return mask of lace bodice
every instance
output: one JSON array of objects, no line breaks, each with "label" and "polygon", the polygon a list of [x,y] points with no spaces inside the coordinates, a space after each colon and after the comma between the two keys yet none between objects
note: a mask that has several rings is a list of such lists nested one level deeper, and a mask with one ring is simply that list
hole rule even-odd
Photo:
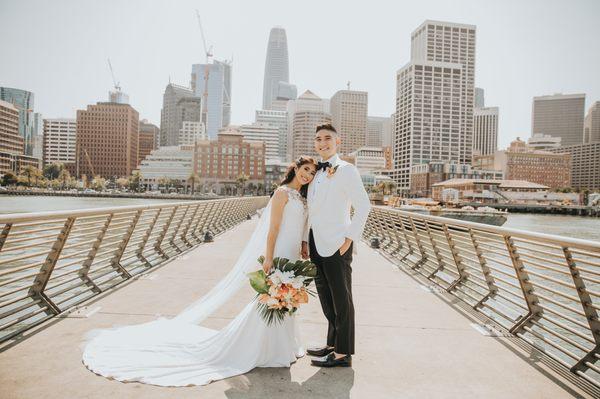
[{"label": "lace bodice", "polygon": [[287,192],[288,200],[284,208],[283,215],[275,247],[274,257],[283,257],[294,260],[300,258],[300,252],[304,229],[308,213],[306,199],[302,197],[298,191],[284,185],[277,189]]}]

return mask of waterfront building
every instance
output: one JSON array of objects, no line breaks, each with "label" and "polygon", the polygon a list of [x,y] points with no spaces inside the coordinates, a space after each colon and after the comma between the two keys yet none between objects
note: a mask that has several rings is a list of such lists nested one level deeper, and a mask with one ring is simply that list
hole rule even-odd
[{"label": "waterfront building", "polygon": [[474,117],[473,130],[473,154],[484,155],[492,154],[497,151],[499,110],[498,107],[485,107],[483,108],[475,108],[473,113]]},{"label": "waterfront building", "polygon": [[265,172],[264,185],[265,191],[268,195],[273,191],[273,187],[278,186],[283,178],[291,162],[283,162],[279,160],[267,159],[265,162]]},{"label": "waterfront building", "polygon": [[410,194],[419,197],[430,197],[432,194],[432,186],[437,183],[452,179],[469,179],[496,180],[504,178],[502,172],[493,170],[482,170],[474,169],[471,165],[465,164],[450,163],[442,161],[433,161],[426,164],[413,165],[411,168],[411,183]]},{"label": "waterfront building", "polygon": [[[280,27],[273,27],[270,32],[269,37],[265,63],[263,87],[263,99],[262,110],[273,110],[273,103],[280,95],[284,95],[286,90],[286,84],[289,84],[289,66],[287,42],[286,32],[284,28]],[[289,93],[290,95],[294,94],[295,99],[295,93]],[[280,87],[280,83],[284,84]]]},{"label": "waterfront building", "polygon": [[354,161],[353,163],[361,174],[367,174],[379,170],[385,169],[386,165],[386,161],[383,148],[381,147],[362,147],[348,154]]},{"label": "waterfront building", "polygon": [[168,180],[177,181],[180,185],[185,186],[192,173],[193,159],[194,152],[192,146],[163,146],[154,150],[140,161],[139,171],[140,173],[140,183],[148,189],[153,190],[157,190],[159,186],[166,184]]},{"label": "waterfront building", "polygon": [[505,179],[512,180],[524,180],[548,186],[553,189],[571,187],[571,157],[565,150],[558,153],[531,149],[524,141],[518,139],[511,142],[508,149],[496,152],[494,155],[494,170],[502,171]]},{"label": "waterfront building", "polygon": [[19,111],[19,124],[18,129],[19,133],[24,140],[24,155],[32,155],[33,151],[33,141],[35,135],[42,132],[38,131],[34,113],[34,94],[28,91],[16,88],[0,87],[0,100],[10,103]]},{"label": "waterfront building", "polygon": [[160,136],[159,146],[174,146],[178,144],[179,134],[182,124],[181,110],[179,104],[182,99],[189,98],[194,96],[192,90],[186,87],[170,83],[167,86],[163,95],[163,106],[161,111]]},{"label": "waterfront building", "polygon": [[[202,98],[207,103],[205,104],[207,115],[201,119],[205,125],[207,134],[209,139],[216,139],[220,129],[230,125],[232,84],[232,67],[230,62],[214,60],[213,64],[192,64],[191,86],[194,96]],[[204,98],[205,86],[205,80],[208,75],[208,82],[207,99]]]},{"label": "waterfront building", "polygon": [[532,134],[542,134],[549,135],[553,137],[561,137],[561,146],[569,146],[583,143],[583,134],[585,94],[556,94],[552,95],[533,97],[532,125]]},{"label": "waterfront building", "polygon": [[73,118],[48,118],[43,120],[43,164],[46,165],[54,163],[61,163],[73,170],[73,167],[76,161],[76,120]]},{"label": "waterfront building", "polygon": [[340,152],[344,154],[348,154],[366,145],[367,133],[368,97],[368,93],[363,91],[341,90],[334,94],[330,102],[331,115],[332,123],[338,132],[341,138],[341,145]]},{"label": "waterfront building", "polygon": [[158,148],[158,140],[160,136],[160,129],[155,125],[150,123],[145,119],[140,121],[139,126],[139,132],[138,155],[138,165],[154,150]]},{"label": "waterfront building", "polygon": [[547,151],[565,153],[570,154],[571,160],[571,187],[582,190],[600,190],[600,142],[589,143],[571,146],[564,146],[558,149],[550,149]]},{"label": "waterfront building", "polygon": [[584,120],[584,143],[589,143],[600,142],[600,101],[596,101],[590,108]]},{"label": "waterfront building", "polygon": [[269,124],[253,123],[239,126],[239,129],[243,135],[246,142],[265,143],[265,160],[280,160],[279,144],[280,132],[278,128]]},{"label": "waterfront building", "polygon": [[97,175],[108,179],[129,176],[138,164],[139,118],[138,112],[128,104],[110,103],[99,102],[95,105],[88,105],[87,110],[77,110],[76,131],[76,174],[78,178],[85,174],[88,178]]},{"label": "waterfront building", "polygon": [[472,159],[473,145],[473,121],[476,26],[444,22],[426,21],[411,35],[411,61],[397,72],[397,82],[394,142],[394,170],[393,177],[400,190],[410,190],[410,173],[412,165],[427,163],[431,161],[445,161],[463,164],[470,164]]},{"label": "waterfront building", "polygon": [[390,138],[391,140],[391,128],[392,130],[391,119],[388,117],[382,117],[368,116],[367,125],[367,132],[365,145],[369,147],[380,147],[387,146],[391,147]]},{"label": "waterfront building", "polygon": [[502,203],[525,204],[553,204],[570,203],[575,205],[579,204],[579,194],[575,193],[560,193],[550,191],[548,186],[523,180],[462,179],[458,178],[444,181],[432,185],[432,198],[437,201],[443,201],[449,191],[458,192],[458,201],[485,203]]},{"label": "waterfront building", "polygon": [[244,136],[240,129],[235,127],[230,127],[220,131],[216,140],[207,140],[199,141],[196,146],[196,158],[195,167],[202,184],[206,190],[212,190],[218,193],[235,192],[239,184],[237,180],[242,175],[247,177],[246,184],[251,183],[255,185],[264,184],[265,172],[265,143],[244,141]]},{"label": "waterfront building", "polygon": [[255,122],[259,124],[265,124],[277,128],[279,133],[278,138],[278,156],[281,161],[289,161],[288,156],[288,119],[287,110],[256,110]]},{"label": "waterfront building", "polygon": [[24,167],[29,166],[40,167],[39,159],[24,154],[24,138],[19,134],[20,114],[19,110],[11,103],[0,100],[0,175],[8,172],[19,174]]}]

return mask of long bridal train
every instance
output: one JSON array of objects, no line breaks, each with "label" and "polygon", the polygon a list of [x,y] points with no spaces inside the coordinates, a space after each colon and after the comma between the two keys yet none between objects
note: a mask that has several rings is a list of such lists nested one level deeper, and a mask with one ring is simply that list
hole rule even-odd
[{"label": "long bridal train", "polygon": [[[305,353],[300,341],[296,316],[286,317],[283,322],[269,326],[262,319],[252,298],[244,308],[227,326],[220,330],[213,330],[198,325],[233,296],[248,281],[246,274],[259,268],[257,258],[264,253],[269,225],[270,201],[261,216],[253,234],[231,271],[210,292],[172,319],[161,318],[148,323],[95,331],[91,332],[83,354],[83,363],[94,373],[123,382],[139,382],[163,386],[205,385],[213,381],[245,373],[256,367],[288,367]],[[285,207],[274,253],[276,257],[283,257],[293,260],[298,259],[306,215],[305,203],[297,191],[283,186],[289,199]]]}]

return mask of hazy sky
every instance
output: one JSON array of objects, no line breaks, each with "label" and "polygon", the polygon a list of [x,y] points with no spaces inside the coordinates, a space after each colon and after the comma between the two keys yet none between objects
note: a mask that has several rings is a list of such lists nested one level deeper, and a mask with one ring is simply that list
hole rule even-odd
[{"label": "hazy sky", "polygon": [[490,1],[285,1],[172,0],[168,1],[132,0],[64,1],[0,0],[0,85],[25,89],[35,92],[35,109],[46,117],[75,117],[76,110],[105,99],[113,84],[106,60],[110,57],[118,79],[140,116],[159,125],[163,91],[168,81],[188,86],[192,63],[205,62],[195,10],[199,8],[207,38],[217,58],[233,58],[232,124],[253,122],[255,110],[261,106],[264,66],[268,35],[272,26],[281,25],[287,30],[290,65],[290,80],[297,85],[300,93],[308,88],[322,97],[329,97],[351,80],[351,89],[369,91],[369,115],[389,116],[395,109],[395,72],[410,60],[410,33],[426,19],[473,24],[477,26],[476,85],[485,89],[486,106],[500,106],[500,147],[504,147],[515,137],[529,137],[531,126],[531,104],[533,96],[556,93],[586,93],[586,109],[600,98],[600,43],[598,29],[600,18],[600,0]]}]

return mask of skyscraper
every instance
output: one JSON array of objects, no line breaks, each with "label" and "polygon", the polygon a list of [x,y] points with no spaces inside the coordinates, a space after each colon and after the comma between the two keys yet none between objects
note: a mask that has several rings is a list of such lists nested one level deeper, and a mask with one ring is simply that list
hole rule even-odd
[{"label": "skyscraper", "polygon": [[230,125],[232,79],[231,66],[231,62],[214,60],[213,64],[192,64],[191,87],[195,97],[201,97],[204,102],[205,81],[208,76],[208,86],[206,104],[207,115],[205,120],[201,120],[205,123],[207,135],[211,139],[216,139],[219,129]]},{"label": "skyscraper", "polygon": [[19,112],[19,133],[24,140],[25,155],[32,155],[33,147],[33,140],[35,135],[42,132],[36,132],[36,124],[34,118],[34,93],[20,89],[4,87],[0,87],[0,100],[2,100],[12,104]]},{"label": "skyscraper", "polygon": [[534,97],[533,101],[532,124],[532,134],[545,134],[554,137],[561,137],[561,146],[569,146],[583,143],[585,94],[556,94],[550,95]]},{"label": "skyscraper", "polygon": [[596,101],[588,111],[584,121],[584,143],[600,142],[600,101]]},{"label": "skyscraper", "polygon": [[480,155],[488,155],[492,154],[497,150],[498,132],[498,125],[499,111],[498,107],[474,108],[474,124],[473,147],[473,154]]},{"label": "skyscraper", "polygon": [[346,155],[360,148],[365,146],[367,138],[368,93],[362,91],[340,90],[334,94],[330,103],[332,123],[339,133],[342,140],[340,152]]},{"label": "skyscraper", "polygon": [[267,110],[272,109],[274,100],[276,100],[280,91],[279,83],[289,83],[289,67],[288,58],[287,39],[285,30],[281,27],[275,27],[270,30],[265,66],[263,88],[263,104],[262,109]]},{"label": "skyscraper", "polygon": [[178,144],[178,138],[181,127],[181,119],[178,104],[181,99],[186,98],[193,97],[193,92],[189,88],[170,83],[166,87],[163,97],[163,107],[161,111],[160,136],[160,146],[172,146]]},{"label": "skyscraper", "polygon": [[239,129],[243,135],[246,142],[264,143],[265,147],[265,160],[279,160],[279,129],[276,127],[269,124],[253,123],[239,126]]},{"label": "skyscraper", "polygon": [[267,110],[256,110],[255,123],[267,124],[278,129],[279,134],[278,137],[278,157],[280,161],[284,162],[288,161],[288,128],[287,111]]},{"label": "skyscraper", "polygon": [[409,190],[410,186],[410,170],[411,166],[432,161],[453,161],[463,164],[470,164],[472,157],[475,54],[476,26],[445,22],[425,21],[411,36],[411,61],[397,72],[397,92],[394,140],[394,170],[393,177],[401,189]]},{"label": "skyscraper", "polygon": [[149,123],[145,118],[139,122],[138,156],[138,167],[147,156],[154,150],[158,148],[159,129],[155,124]]},{"label": "skyscraper", "polygon": [[484,89],[476,87],[475,90],[475,101],[474,106],[477,108],[481,108],[485,107]]},{"label": "skyscraper", "polygon": [[76,120],[69,118],[58,118],[50,119],[43,120],[43,161],[44,165],[55,163],[69,164],[74,165],[76,160]]},{"label": "skyscraper", "polygon": [[391,118],[387,117],[381,117],[369,116],[368,118],[367,127],[366,146],[372,147],[376,147],[391,146],[389,143],[391,135]]},{"label": "skyscraper", "polygon": [[315,130],[318,125],[327,123],[331,123],[331,115],[328,113],[329,107],[328,101],[319,97],[309,90],[306,90],[302,95],[295,100],[289,101],[287,105],[288,112],[288,158],[293,160],[298,158],[301,155],[311,155],[316,156],[314,149],[314,142]]},{"label": "skyscraper", "polygon": [[129,176],[138,164],[139,118],[138,112],[128,104],[110,103],[104,103],[100,102],[95,105],[88,105],[87,110],[77,110],[76,153],[76,173],[78,178],[84,174],[89,178],[96,175],[108,178]]}]

